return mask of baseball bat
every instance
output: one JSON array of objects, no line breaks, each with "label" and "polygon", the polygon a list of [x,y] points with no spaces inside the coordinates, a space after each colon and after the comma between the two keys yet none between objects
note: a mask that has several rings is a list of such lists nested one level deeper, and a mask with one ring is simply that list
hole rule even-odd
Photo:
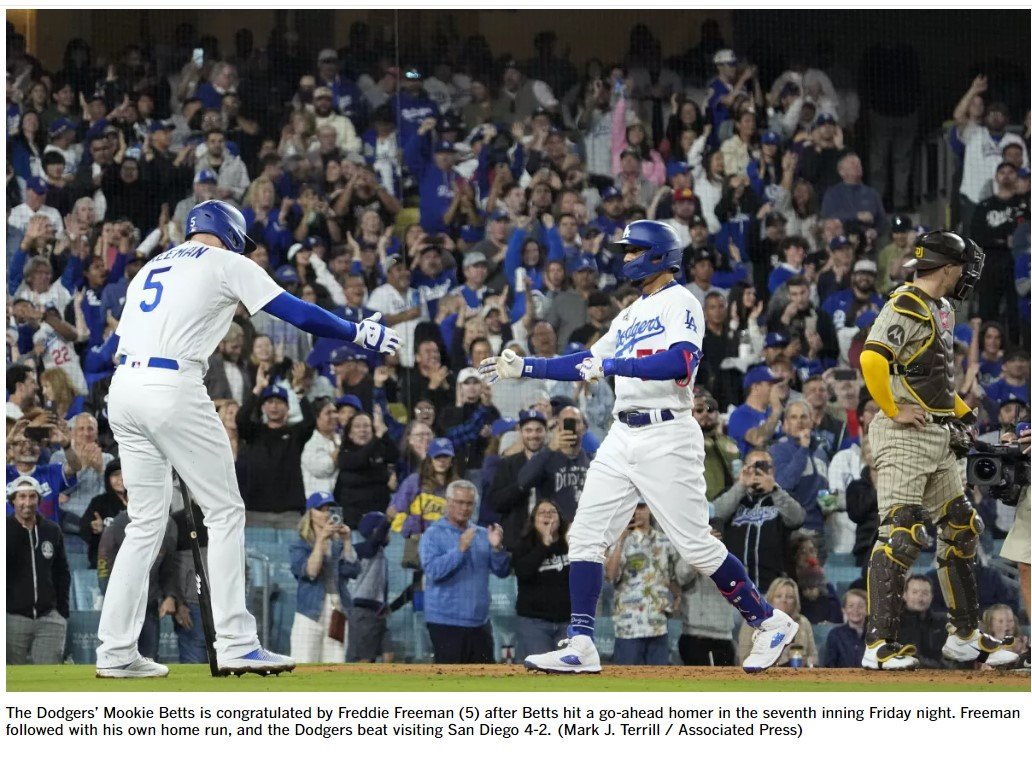
[{"label": "baseball bat", "polygon": [[214,643],[216,637],[210,595],[210,587],[205,566],[203,564],[198,536],[198,531],[193,512],[193,503],[187,487],[182,477],[178,476],[180,490],[183,500],[186,520],[189,532],[191,549],[195,570],[195,575],[202,622],[202,626],[211,677],[217,677],[224,676],[219,672]]}]

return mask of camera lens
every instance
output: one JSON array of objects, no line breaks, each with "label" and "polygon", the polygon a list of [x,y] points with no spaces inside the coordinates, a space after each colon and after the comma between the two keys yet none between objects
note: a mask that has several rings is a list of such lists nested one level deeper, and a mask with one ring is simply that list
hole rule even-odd
[{"label": "camera lens", "polygon": [[999,469],[998,463],[994,460],[990,458],[980,458],[974,462],[973,471],[978,481],[984,482],[992,480],[997,476]]}]

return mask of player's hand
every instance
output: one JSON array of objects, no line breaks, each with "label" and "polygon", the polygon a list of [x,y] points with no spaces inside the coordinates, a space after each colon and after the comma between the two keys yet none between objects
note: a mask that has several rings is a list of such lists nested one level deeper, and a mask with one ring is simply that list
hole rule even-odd
[{"label": "player's hand", "polygon": [[489,357],[483,360],[478,368],[479,373],[487,384],[492,384],[500,379],[517,379],[523,376],[524,359],[511,350],[505,349],[500,356]]},{"label": "player's hand", "polygon": [[377,313],[373,316],[362,321],[358,324],[355,337],[353,342],[358,345],[367,349],[391,355],[395,354],[402,341],[397,331],[380,323],[381,314]]},{"label": "player's hand", "polygon": [[458,546],[460,551],[463,552],[467,551],[475,538],[477,531],[476,526],[470,526],[460,537]]},{"label": "player's hand", "polygon": [[927,423],[924,410],[917,405],[907,404],[899,406],[898,413],[892,419],[895,423],[906,426],[913,426],[918,429],[923,429]]},{"label": "player's hand", "polygon": [[589,356],[584,359],[574,367],[580,372],[582,380],[589,382],[595,382],[605,377],[602,360],[593,356]]},{"label": "player's hand", "polygon": [[487,528],[489,543],[493,549],[498,550],[502,549],[502,544],[504,532],[502,527],[498,524],[494,523]]}]

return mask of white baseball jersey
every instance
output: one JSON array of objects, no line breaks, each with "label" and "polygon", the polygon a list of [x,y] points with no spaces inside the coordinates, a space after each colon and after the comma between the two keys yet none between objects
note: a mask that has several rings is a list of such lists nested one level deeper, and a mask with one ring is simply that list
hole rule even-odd
[{"label": "white baseball jersey", "polygon": [[242,302],[252,316],[283,291],[262,268],[245,256],[223,249],[188,241],[151,259],[132,280],[128,287],[123,314],[116,332],[120,338],[119,353],[127,356],[158,357],[199,362],[204,366],[227,332],[238,302]]},{"label": "white baseball jersey", "polygon": [[[696,347],[701,353],[704,324],[702,308],[697,298],[676,282],[672,282],[664,288],[650,295],[639,298],[615,318],[606,334],[592,346],[591,353],[598,358],[640,358],[664,351],[674,344],[686,342]],[[693,406],[692,390],[697,363],[692,362],[688,379],[662,381],[616,376],[614,414],[627,410],[651,410],[655,409],[690,410]]]}]

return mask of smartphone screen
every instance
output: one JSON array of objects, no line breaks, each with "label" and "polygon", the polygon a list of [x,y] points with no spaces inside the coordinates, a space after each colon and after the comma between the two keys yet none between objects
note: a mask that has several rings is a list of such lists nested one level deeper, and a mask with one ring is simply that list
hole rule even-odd
[{"label": "smartphone screen", "polygon": [[192,58],[194,65],[199,68],[203,67],[204,61],[204,53],[203,48],[195,48],[193,51]]},{"label": "smartphone screen", "polygon": [[571,432],[576,432],[576,419],[563,419],[563,427],[564,431]]}]

